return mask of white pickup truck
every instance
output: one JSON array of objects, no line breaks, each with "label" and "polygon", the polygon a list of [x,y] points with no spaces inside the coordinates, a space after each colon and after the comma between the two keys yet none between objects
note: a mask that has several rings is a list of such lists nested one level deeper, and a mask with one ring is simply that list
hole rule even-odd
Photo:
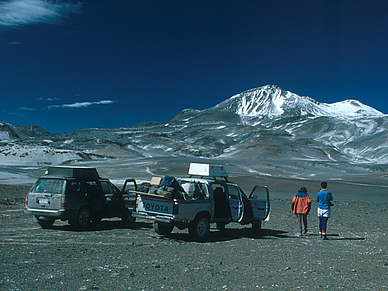
[{"label": "white pickup truck", "polygon": [[172,232],[174,225],[180,229],[188,228],[191,239],[202,241],[208,237],[210,230],[210,223],[217,223],[217,228],[222,230],[230,222],[245,224],[251,223],[254,230],[261,231],[261,222],[267,218],[270,212],[269,191],[267,186],[256,185],[248,196],[238,185],[228,180],[228,175],[223,166],[204,164],[190,163],[189,178],[177,178],[175,182],[175,195],[167,195],[161,186],[160,180],[152,178],[149,189],[158,189],[158,191],[148,190],[156,194],[135,191],[137,195],[136,204],[136,210],[131,216],[152,220],[154,230],[161,235],[166,235]]}]

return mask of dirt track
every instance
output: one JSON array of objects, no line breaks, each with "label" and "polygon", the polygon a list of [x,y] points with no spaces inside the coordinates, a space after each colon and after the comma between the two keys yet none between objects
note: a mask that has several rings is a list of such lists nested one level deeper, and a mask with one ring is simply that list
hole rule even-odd
[{"label": "dirt track", "polygon": [[290,201],[277,199],[271,201],[272,210],[270,220],[263,225],[264,229],[261,235],[253,233],[249,226],[230,224],[223,233],[213,229],[207,243],[189,242],[187,230],[180,231],[175,228],[170,237],[162,237],[155,234],[150,223],[138,220],[132,228],[127,228],[119,221],[103,221],[101,231],[77,231],[64,222],[55,222],[53,229],[43,230],[22,211],[24,196],[28,188],[0,185],[0,251],[1,257],[0,290],[281,290],[318,290],[322,289],[365,290],[388,290],[388,243],[386,223],[387,203],[359,202],[335,202],[328,228],[329,240],[323,241],[317,237],[315,205],[309,218],[310,230],[307,236],[295,237],[295,219],[290,209]]}]

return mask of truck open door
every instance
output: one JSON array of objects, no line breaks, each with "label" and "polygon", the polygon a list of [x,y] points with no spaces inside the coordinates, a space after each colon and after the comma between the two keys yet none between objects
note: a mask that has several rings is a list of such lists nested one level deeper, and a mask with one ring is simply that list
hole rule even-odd
[{"label": "truck open door", "polygon": [[126,179],[121,190],[121,193],[124,204],[130,215],[129,216],[129,223],[135,222],[135,218],[131,214],[135,212],[136,198],[136,193],[133,191],[137,191],[137,184],[135,179]]},{"label": "truck open door", "polygon": [[249,196],[248,195],[248,200],[251,202],[253,214],[256,219],[265,220],[268,216],[270,212],[270,208],[269,191],[267,186],[263,185],[255,185]]},{"label": "truck open door", "polygon": [[239,222],[243,219],[244,215],[244,211],[245,209],[242,195],[244,195],[239,189],[236,185],[227,184],[228,193],[228,197],[231,214],[231,217],[233,221]]}]

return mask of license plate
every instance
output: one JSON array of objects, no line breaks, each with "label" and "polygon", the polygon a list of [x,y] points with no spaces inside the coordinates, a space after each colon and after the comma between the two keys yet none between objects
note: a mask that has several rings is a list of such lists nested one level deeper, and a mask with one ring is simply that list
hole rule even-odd
[{"label": "license plate", "polygon": [[41,198],[43,199],[39,199],[39,204],[48,204],[49,202],[49,200],[45,198]]}]

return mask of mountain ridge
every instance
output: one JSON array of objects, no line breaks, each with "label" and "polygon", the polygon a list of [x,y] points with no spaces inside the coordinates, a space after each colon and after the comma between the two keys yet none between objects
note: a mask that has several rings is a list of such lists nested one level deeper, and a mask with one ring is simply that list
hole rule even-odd
[{"label": "mountain ridge", "polygon": [[211,108],[202,110],[192,109],[185,109],[168,121],[160,122],[150,122],[113,129],[85,129],[68,133],[53,134],[45,133],[43,129],[32,127],[18,129],[25,132],[23,137],[2,139],[0,146],[0,164],[23,165],[45,165],[63,163],[95,163],[99,161],[108,164],[112,161],[126,164],[130,161],[165,159],[212,160],[247,165],[254,172],[274,175],[311,177],[312,172],[324,173],[337,178],[348,172],[385,172],[388,164],[388,117],[380,112],[355,100],[331,104],[318,102],[309,97],[302,97],[276,86],[266,85],[237,94]]},{"label": "mountain ridge", "polygon": [[384,114],[375,109],[356,100],[350,99],[330,104],[317,101],[310,97],[300,96],[289,91],[285,91],[277,86],[267,85],[265,86],[256,88],[237,94],[213,107],[213,108],[230,111],[235,111],[235,113],[245,116],[255,117],[262,116],[267,116],[271,118],[281,117],[282,115],[291,116],[298,116],[311,115],[316,117],[323,116],[334,116],[342,118],[346,117],[352,119],[367,117],[383,117]]}]

